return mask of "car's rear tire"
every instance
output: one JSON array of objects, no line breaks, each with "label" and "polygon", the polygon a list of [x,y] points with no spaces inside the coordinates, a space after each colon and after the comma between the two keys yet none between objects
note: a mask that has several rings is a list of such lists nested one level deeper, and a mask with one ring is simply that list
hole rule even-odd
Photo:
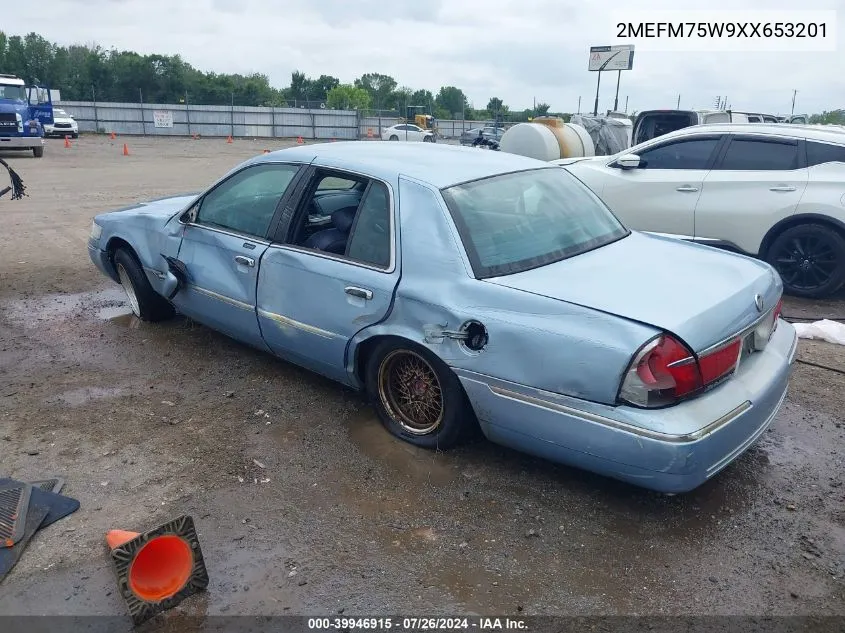
[{"label": "car's rear tire", "polygon": [[445,363],[423,347],[402,339],[388,338],[377,344],[366,359],[365,370],[366,387],[372,404],[382,424],[395,436],[414,445],[430,449],[447,449],[462,441],[473,427],[473,413],[458,378]]},{"label": "car's rear tire", "polygon": [[433,137],[431,136],[425,136],[423,139],[424,142],[428,142],[430,143],[434,141]]},{"label": "car's rear tire", "polygon": [[44,148],[43,146],[39,146],[37,147],[33,147],[33,154],[35,158],[39,158],[43,157],[44,153]]},{"label": "car's rear tire", "polygon": [[776,236],[767,250],[765,258],[779,273],[783,281],[785,293],[795,296],[810,298],[821,298],[833,294],[845,284],[845,237],[834,228],[820,224],[800,224],[786,229]]},{"label": "car's rear tire", "polygon": [[397,141],[399,140],[397,135],[391,135],[389,138],[390,141]]},{"label": "car's rear tire", "polygon": [[162,321],[172,317],[175,312],[173,306],[153,289],[134,254],[124,248],[119,248],[115,253],[113,260],[115,268],[134,315],[144,321],[153,322]]}]

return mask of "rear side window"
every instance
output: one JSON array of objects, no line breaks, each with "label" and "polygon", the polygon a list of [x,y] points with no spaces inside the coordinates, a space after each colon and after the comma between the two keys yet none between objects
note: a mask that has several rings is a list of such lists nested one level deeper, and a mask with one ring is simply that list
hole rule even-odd
[{"label": "rear side window", "polygon": [[798,168],[798,143],[764,141],[747,139],[733,139],[718,169],[740,171],[753,170],[757,171],[774,170],[790,170]]},{"label": "rear side window", "polygon": [[386,186],[379,182],[373,181],[357,213],[348,243],[346,257],[382,268],[389,268],[391,255],[391,231],[389,194]]},{"label": "rear side window", "polygon": [[706,169],[710,158],[718,143],[718,138],[687,140],[667,143],[640,153],[641,167],[647,169],[676,169],[687,170]]},{"label": "rear side window", "polygon": [[816,165],[833,162],[841,162],[845,163],[845,146],[814,142],[806,142],[807,160],[808,166]]}]

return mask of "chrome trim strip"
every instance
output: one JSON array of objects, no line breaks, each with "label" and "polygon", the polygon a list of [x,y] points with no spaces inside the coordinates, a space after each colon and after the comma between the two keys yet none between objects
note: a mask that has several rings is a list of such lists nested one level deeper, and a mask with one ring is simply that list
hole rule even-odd
[{"label": "chrome trim strip", "polygon": [[695,238],[692,236],[682,235],[680,234],[664,233],[652,231],[644,231],[644,233],[657,236],[688,241],[693,241]]},{"label": "chrome trim strip", "polygon": [[191,284],[188,288],[211,298],[216,299],[233,306],[246,310],[255,311],[255,306],[215,292],[202,287]]},{"label": "chrome trim strip", "polygon": [[279,324],[284,326],[288,326],[328,339],[338,338],[339,335],[329,331],[318,328],[314,326],[291,319],[282,315],[267,311],[259,308],[258,315],[274,321]]},{"label": "chrome trim strip", "polygon": [[792,365],[793,364],[797,354],[798,344],[798,338],[797,333],[793,332],[793,341],[789,352],[787,357],[788,359],[788,364]]},{"label": "chrome trim strip", "polygon": [[180,219],[180,223],[187,227],[192,227],[206,230],[237,238],[247,242],[252,242],[266,246],[270,244],[270,242],[263,238],[259,238],[250,235],[233,232],[203,224],[198,224],[193,222],[183,223]]},{"label": "chrome trim strip", "polygon": [[743,338],[754,330],[764,321],[772,315],[772,313],[776,306],[775,305],[755,320],[752,324],[712,345],[697,353],[697,356],[701,357],[719,349],[721,347],[726,345],[736,338]]},{"label": "chrome trim strip", "polygon": [[771,423],[779,411],[787,395],[786,389],[770,415],[752,435],[736,449],[711,466],[706,471],[706,478],[709,479],[720,471],[751,446],[769,427]]},{"label": "chrome trim strip", "polygon": [[752,406],[751,401],[746,401],[716,420],[696,431],[685,434],[672,434],[649,430],[603,416],[579,410],[568,406],[494,386],[487,384],[488,388],[497,395],[533,406],[544,408],[643,437],[660,441],[672,443],[689,443],[697,441],[714,432],[749,410]]}]

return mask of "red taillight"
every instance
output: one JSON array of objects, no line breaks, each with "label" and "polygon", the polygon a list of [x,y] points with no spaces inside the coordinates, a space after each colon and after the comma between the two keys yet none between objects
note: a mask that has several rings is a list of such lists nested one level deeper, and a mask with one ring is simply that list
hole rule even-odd
[{"label": "red taillight", "polygon": [[737,338],[724,346],[699,358],[699,365],[703,382],[705,386],[721,378],[732,371],[736,366],[742,343],[741,339]]},{"label": "red taillight", "polygon": [[741,350],[741,339],[738,338],[697,359],[690,349],[669,334],[663,334],[642,347],[633,360],[626,374],[619,392],[619,399],[628,403],[645,407],[657,407],[670,405],[685,397],[695,394],[708,385],[724,377],[734,370]]},{"label": "red taillight", "polygon": [[773,312],[773,317],[772,334],[776,330],[778,322],[781,315],[783,302],[782,298],[780,298]]}]

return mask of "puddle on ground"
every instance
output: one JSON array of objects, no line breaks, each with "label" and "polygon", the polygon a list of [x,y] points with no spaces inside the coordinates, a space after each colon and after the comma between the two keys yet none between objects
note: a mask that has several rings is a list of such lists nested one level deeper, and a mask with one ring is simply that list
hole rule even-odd
[{"label": "puddle on ground", "polygon": [[119,397],[124,394],[125,390],[121,388],[85,387],[82,388],[66,391],[49,400],[59,401],[69,406],[74,407],[83,405],[91,401],[95,400]]},{"label": "puddle on ground", "polygon": [[428,483],[435,486],[442,486],[451,483],[457,476],[456,468],[448,465],[444,456],[433,451],[417,447],[396,438],[389,433],[378,420],[371,408],[366,408],[351,420],[349,428],[350,439],[359,450],[370,458],[403,475],[416,481]]},{"label": "puddle on ground", "polygon": [[70,294],[63,293],[46,295],[35,298],[17,299],[3,302],[2,309],[9,318],[27,327],[40,327],[43,322],[65,320],[84,314],[94,314],[97,318],[106,320],[128,313],[129,309],[125,294],[120,286],[115,286],[98,291]]}]

